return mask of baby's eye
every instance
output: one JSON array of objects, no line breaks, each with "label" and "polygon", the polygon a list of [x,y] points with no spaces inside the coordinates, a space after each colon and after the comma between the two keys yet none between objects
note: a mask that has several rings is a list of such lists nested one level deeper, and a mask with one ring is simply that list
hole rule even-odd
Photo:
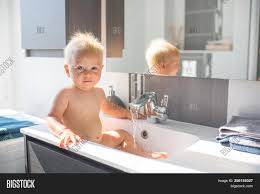
[{"label": "baby's eye", "polygon": [[96,71],[99,69],[96,67],[92,67],[91,70]]},{"label": "baby's eye", "polygon": [[80,72],[84,70],[84,68],[83,67],[79,65],[79,66],[76,67],[76,69]]}]

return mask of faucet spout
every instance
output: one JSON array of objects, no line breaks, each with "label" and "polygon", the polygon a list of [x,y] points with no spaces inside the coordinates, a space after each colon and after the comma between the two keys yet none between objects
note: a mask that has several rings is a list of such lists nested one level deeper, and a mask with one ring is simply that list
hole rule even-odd
[{"label": "faucet spout", "polygon": [[[145,115],[146,116],[148,121],[154,123],[159,123],[159,122],[167,120],[168,116],[167,114],[167,110],[168,96],[166,95],[164,95],[164,99],[162,101],[161,106],[159,106],[157,100],[157,96],[155,92],[148,92],[144,94],[130,103],[130,108],[132,112],[136,113],[137,116],[138,114],[143,107]],[[167,100],[167,101],[165,100],[166,98]]]}]

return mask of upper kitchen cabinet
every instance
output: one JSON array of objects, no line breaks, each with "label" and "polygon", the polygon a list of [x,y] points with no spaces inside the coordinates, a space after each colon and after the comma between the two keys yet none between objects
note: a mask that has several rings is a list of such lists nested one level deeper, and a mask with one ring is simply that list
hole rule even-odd
[{"label": "upper kitchen cabinet", "polygon": [[85,31],[91,32],[101,40],[101,0],[57,0],[53,1],[49,0],[22,0],[21,4],[22,48],[27,50],[27,56],[45,56],[49,57],[54,56],[63,56],[62,51],[69,40],[72,34],[78,31],[84,32]]}]

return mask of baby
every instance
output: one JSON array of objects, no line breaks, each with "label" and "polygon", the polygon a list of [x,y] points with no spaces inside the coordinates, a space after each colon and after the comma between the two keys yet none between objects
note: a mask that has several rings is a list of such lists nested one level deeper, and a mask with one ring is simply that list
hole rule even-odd
[{"label": "baby", "polygon": [[180,56],[179,50],[174,46],[168,42],[164,40],[159,39],[157,40],[152,41],[149,47],[146,52],[146,58],[147,64],[149,68],[149,72],[154,75],[165,75],[176,76],[179,70]]},{"label": "baby", "polygon": [[57,136],[60,140],[60,147],[68,147],[76,144],[83,140],[91,141],[97,143],[114,148],[117,148],[130,153],[150,158],[165,158],[168,154],[159,152],[146,152],[139,146],[135,142],[132,136],[124,130],[120,129],[112,131],[102,131],[102,125],[99,117],[100,109],[106,114],[119,118],[131,119],[131,113],[127,109],[123,109],[108,102],[103,89],[95,87],[100,79],[103,66],[103,47],[99,41],[92,35],[87,33],[77,33],[72,38],[66,47],[64,52],[65,58],[65,63],[64,67],[67,75],[72,81],[73,84],[61,90],[57,95],[47,119],[47,123],[53,134]]}]

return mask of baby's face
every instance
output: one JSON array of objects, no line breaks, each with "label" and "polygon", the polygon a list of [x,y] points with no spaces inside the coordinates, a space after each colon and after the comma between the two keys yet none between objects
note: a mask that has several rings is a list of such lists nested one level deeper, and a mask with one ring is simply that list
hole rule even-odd
[{"label": "baby's face", "polygon": [[78,64],[70,65],[69,67],[69,71],[67,71],[65,66],[65,69],[68,75],[72,79],[75,86],[80,89],[85,91],[91,89],[95,86],[96,86],[100,79],[103,66],[102,61],[102,57],[99,57],[94,55],[91,55],[83,57],[76,63]]}]

